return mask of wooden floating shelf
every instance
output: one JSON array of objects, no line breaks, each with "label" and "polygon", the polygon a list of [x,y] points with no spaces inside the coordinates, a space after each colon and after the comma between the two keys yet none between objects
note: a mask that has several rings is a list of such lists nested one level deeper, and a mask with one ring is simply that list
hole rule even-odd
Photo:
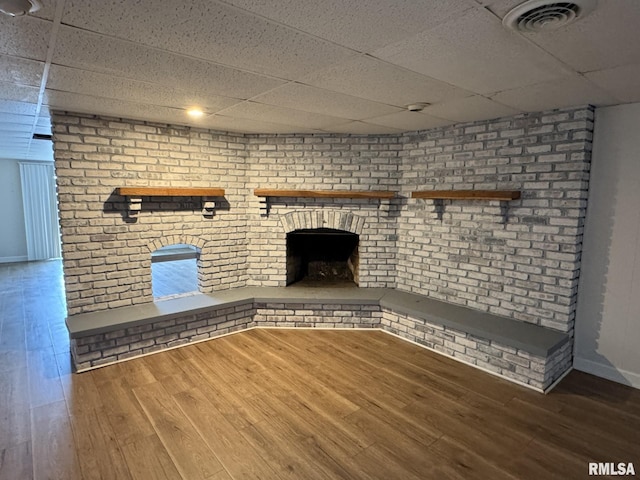
[{"label": "wooden floating shelf", "polygon": [[519,199],[521,195],[521,191],[511,190],[432,190],[430,191],[415,191],[410,194],[412,198],[443,200],[485,200],[508,201]]},{"label": "wooden floating shelf", "polygon": [[164,196],[191,196],[214,197],[223,197],[226,191],[222,188],[193,188],[189,187],[183,188],[157,187],[121,187],[117,189],[117,194],[123,196],[143,197]]},{"label": "wooden floating shelf", "polygon": [[365,191],[325,190],[284,190],[259,188],[254,190],[254,195],[260,197],[286,197],[309,198],[340,198],[363,199],[390,199],[395,197],[396,192],[390,191]]}]

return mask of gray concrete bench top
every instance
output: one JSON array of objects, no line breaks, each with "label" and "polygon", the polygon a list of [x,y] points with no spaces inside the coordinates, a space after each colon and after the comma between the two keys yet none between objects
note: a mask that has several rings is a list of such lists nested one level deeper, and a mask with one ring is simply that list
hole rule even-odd
[{"label": "gray concrete bench top", "polygon": [[393,311],[458,330],[482,338],[492,340],[505,345],[526,351],[532,354],[546,357],[562,346],[569,338],[568,334],[536,325],[515,320],[428,298],[424,296],[395,290],[390,290],[381,298],[380,305]]},{"label": "gray concrete bench top", "polygon": [[83,337],[198,313],[249,304],[273,303],[286,305],[306,303],[368,305],[378,305],[392,311],[468,333],[472,335],[526,351],[532,354],[546,357],[562,346],[569,338],[568,334],[543,327],[510,319],[431,299],[425,296],[392,289],[366,288],[323,288],[290,286],[286,287],[249,287],[234,289],[208,294],[199,294],[128,307],[71,316],[66,319],[67,327],[71,338]]}]

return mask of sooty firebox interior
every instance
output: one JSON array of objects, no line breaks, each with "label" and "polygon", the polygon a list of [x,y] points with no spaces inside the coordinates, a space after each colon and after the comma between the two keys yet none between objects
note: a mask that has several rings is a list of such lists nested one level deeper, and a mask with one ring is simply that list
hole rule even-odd
[{"label": "sooty firebox interior", "polygon": [[287,234],[287,285],[300,282],[310,286],[351,286],[358,285],[358,278],[359,258],[358,251],[359,235],[344,231],[325,228],[318,229],[305,229],[297,230]]}]

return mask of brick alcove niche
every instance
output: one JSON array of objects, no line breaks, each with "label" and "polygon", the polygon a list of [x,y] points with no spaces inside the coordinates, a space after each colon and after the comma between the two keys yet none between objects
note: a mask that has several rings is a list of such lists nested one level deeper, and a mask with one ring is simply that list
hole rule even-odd
[{"label": "brick alcove niche", "polygon": [[[152,267],[154,263],[151,256],[159,250],[176,245],[187,245],[194,248],[196,253],[197,279],[198,287],[197,291],[186,293],[187,294],[200,293],[204,291],[203,285],[205,280],[204,266],[207,259],[205,247],[206,240],[190,235],[169,235],[153,241],[147,245],[149,262],[148,275],[149,286],[153,284],[152,271]],[[186,294],[184,293],[173,295],[164,295],[157,297],[154,296],[154,300],[162,300]]]}]

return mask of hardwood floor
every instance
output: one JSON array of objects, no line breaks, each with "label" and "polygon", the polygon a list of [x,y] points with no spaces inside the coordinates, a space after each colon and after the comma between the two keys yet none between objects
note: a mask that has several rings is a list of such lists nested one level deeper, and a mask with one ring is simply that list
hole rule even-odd
[{"label": "hardwood floor", "polygon": [[589,462],[631,462],[640,470],[640,391],[574,371],[549,396],[535,393],[377,331],[253,330],[79,374],[71,373],[64,321],[64,304],[59,261],[0,267],[0,479],[204,479],[227,480],[250,479],[498,479],[587,478]]}]

